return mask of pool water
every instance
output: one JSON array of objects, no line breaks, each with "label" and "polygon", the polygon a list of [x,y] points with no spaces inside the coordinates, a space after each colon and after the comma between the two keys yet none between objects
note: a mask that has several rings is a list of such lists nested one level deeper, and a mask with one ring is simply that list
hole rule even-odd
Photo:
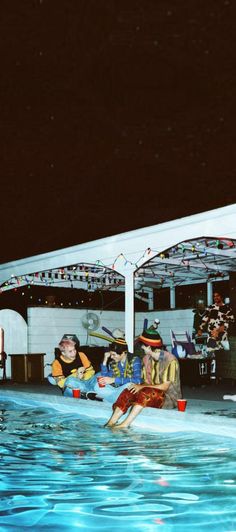
[{"label": "pool water", "polygon": [[145,433],[136,428],[121,432],[103,428],[100,421],[57,412],[52,409],[32,406],[21,408],[11,401],[0,403],[1,476],[0,481],[0,531],[22,531],[31,527],[37,531],[79,530],[94,531],[145,531],[205,531],[210,527],[217,531],[236,532],[236,441],[232,439],[196,433],[186,433],[160,434],[152,432]]}]

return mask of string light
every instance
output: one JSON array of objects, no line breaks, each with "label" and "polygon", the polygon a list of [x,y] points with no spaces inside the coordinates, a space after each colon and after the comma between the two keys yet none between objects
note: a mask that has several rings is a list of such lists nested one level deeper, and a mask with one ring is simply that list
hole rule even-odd
[{"label": "string light", "polygon": [[[141,267],[145,258],[148,260],[151,254],[158,257],[162,260],[170,258],[170,254],[173,255],[179,251],[184,255],[190,249],[192,253],[196,253],[195,258],[200,260],[200,256],[209,255],[211,248],[222,249],[235,247],[234,241],[221,237],[216,240],[205,237],[191,243],[191,241],[178,244],[167,250],[161,252],[148,246],[138,259],[134,262],[128,259],[123,253],[119,253],[112,264],[104,264],[99,258],[94,265],[78,264],[59,268],[57,272],[52,271],[38,272],[24,276],[16,276],[12,274],[10,280],[5,281],[0,288],[1,292],[11,288],[15,289],[23,284],[27,284],[29,290],[31,285],[35,284],[39,284],[38,280],[44,285],[48,286],[61,280],[70,282],[70,288],[74,288],[73,282],[87,282],[87,289],[94,290],[107,286],[107,281],[104,273],[108,271],[114,271],[117,260],[123,261],[124,267],[131,266],[137,270]],[[120,273],[116,272],[115,277],[109,279],[109,283],[118,286],[123,283],[117,276]],[[69,275],[68,271],[73,271],[73,275]],[[80,271],[82,275],[77,275],[76,271]],[[184,261],[180,258],[180,264]],[[189,264],[186,264],[187,268],[190,268]]]}]

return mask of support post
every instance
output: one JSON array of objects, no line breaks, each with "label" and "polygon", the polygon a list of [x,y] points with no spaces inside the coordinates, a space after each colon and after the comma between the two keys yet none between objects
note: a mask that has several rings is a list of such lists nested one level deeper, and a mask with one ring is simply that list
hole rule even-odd
[{"label": "support post", "polygon": [[176,308],[175,293],[175,287],[174,285],[170,287],[170,307],[171,309],[175,309]]},{"label": "support post", "polygon": [[134,273],[133,269],[131,269],[125,273],[125,335],[128,346],[129,351],[133,354],[134,344]]},{"label": "support post", "polygon": [[154,291],[153,289],[149,289],[147,293],[148,293],[148,310],[150,311],[154,310]]},{"label": "support post", "polygon": [[208,306],[212,304],[213,302],[213,287],[212,282],[207,282],[207,304]]}]

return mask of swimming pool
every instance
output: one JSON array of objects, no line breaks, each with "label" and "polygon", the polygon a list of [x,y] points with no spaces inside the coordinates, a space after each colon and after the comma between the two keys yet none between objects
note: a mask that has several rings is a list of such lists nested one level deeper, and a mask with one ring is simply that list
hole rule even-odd
[{"label": "swimming pool", "polygon": [[216,531],[236,532],[236,439],[197,433],[177,433],[159,434],[151,431],[147,433],[137,428],[122,433],[103,428],[102,420],[94,420],[71,413],[61,413],[47,407],[29,405],[23,407],[8,400],[0,403],[1,478],[0,531],[21,531],[31,527],[35,530],[62,530],[111,531],[122,530],[151,532],[156,530],[171,531],[204,531],[211,527]]}]

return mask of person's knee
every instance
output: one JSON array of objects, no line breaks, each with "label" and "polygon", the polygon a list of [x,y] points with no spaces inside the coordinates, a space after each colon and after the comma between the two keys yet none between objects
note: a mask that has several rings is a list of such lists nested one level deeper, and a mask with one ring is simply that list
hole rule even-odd
[{"label": "person's knee", "polygon": [[97,394],[98,393],[102,390],[101,389],[98,384],[97,381],[94,383],[94,390]]},{"label": "person's knee", "polygon": [[55,378],[50,374],[47,378],[49,383],[53,385],[56,385],[57,383]]},{"label": "person's knee", "polygon": [[63,392],[63,396],[68,397],[73,397],[73,392],[72,388],[66,387],[65,387]]},{"label": "person's knee", "polygon": [[73,388],[73,387],[80,388],[80,381],[81,383],[80,379],[79,379],[75,377],[70,376],[68,377],[67,378],[65,382],[65,386],[69,386]]}]

